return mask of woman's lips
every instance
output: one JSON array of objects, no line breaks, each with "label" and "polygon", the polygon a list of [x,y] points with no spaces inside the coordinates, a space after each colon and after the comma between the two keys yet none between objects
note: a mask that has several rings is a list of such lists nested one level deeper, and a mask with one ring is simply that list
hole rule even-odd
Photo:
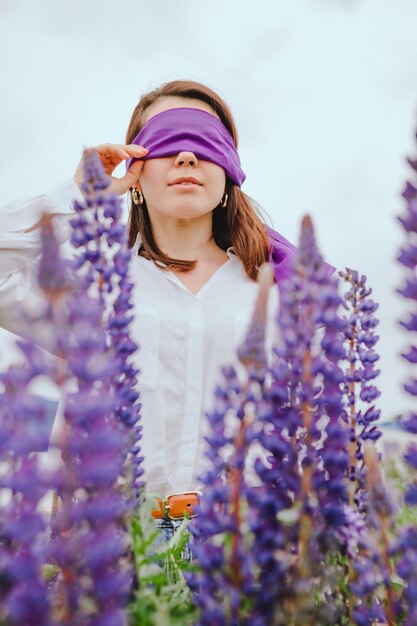
[{"label": "woman's lips", "polygon": [[180,188],[197,188],[203,186],[201,185],[196,183],[184,182],[182,183],[177,183],[170,185],[171,187]]},{"label": "woman's lips", "polygon": [[193,176],[179,176],[170,183],[170,186],[175,186],[181,184],[195,184],[199,186],[203,186],[200,180]]}]

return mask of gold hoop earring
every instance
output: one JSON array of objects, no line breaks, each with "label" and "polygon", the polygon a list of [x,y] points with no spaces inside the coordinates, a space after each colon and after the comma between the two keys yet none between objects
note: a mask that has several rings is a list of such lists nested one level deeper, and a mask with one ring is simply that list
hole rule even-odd
[{"label": "gold hoop earring", "polygon": [[134,203],[138,205],[142,205],[144,200],[143,194],[142,194],[141,190],[137,190],[136,188],[132,190],[132,198]]},{"label": "gold hoop earring", "polygon": [[224,207],[226,207],[228,199],[228,195],[229,194],[225,193],[221,206]]}]

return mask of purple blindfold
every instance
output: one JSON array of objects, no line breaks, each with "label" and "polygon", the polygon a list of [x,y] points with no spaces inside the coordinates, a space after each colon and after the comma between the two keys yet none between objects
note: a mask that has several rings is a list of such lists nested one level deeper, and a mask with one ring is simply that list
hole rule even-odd
[{"label": "purple blindfold", "polygon": [[[184,151],[192,151],[198,158],[212,162],[222,167],[233,182],[240,188],[246,177],[240,166],[240,159],[231,135],[221,121],[213,115],[203,110],[192,108],[175,108],[158,113],[149,120],[133,140],[132,143],[146,148],[150,151],[141,160],[165,157]],[[128,170],[136,158],[130,158],[126,164],[126,171]]]}]

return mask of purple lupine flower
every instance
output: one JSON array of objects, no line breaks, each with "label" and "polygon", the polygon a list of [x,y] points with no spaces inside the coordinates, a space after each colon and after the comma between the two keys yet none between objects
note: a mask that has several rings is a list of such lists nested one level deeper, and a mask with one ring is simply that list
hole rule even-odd
[{"label": "purple lupine flower", "polygon": [[[379,305],[369,297],[373,290],[366,285],[366,276],[360,275],[357,271],[346,268],[345,272],[339,272],[345,282],[350,283],[350,289],[344,294],[344,305],[349,314],[345,334],[348,345],[344,385],[347,408],[347,418],[350,438],[349,445],[349,456],[350,462],[349,471],[350,489],[349,487],[350,504],[364,512],[364,472],[362,448],[364,441],[371,440],[376,441],[382,434],[374,423],[380,416],[380,410],[376,408],[374,401],[380,396],[380,391],[372,382],[381,372],[375,368],[375,363],[380,359],[374,348],[379,338],[375,333],[375,329],[379,322],[374,315]],[[360,407],[367,404],[371,404],[367,409]]]},{"label": "purple lupine flower", "polygon": [[61,322],[56,351],[66,360],[66,369],[60,385],[70,385],[72,389],[67,391],[64,408],[65,429],[61,449],[64,466],[57,471],[54,477],[55,489],[62,503],[52,522],[52,536],[49,552],[50,559],[59,567],[60,573],[54,589],[62,619],[66,623],[92,625],[110,619],[110,623],[125,624],[124,610],[127,604],[131,575],[127,565],[123,565],[128,547],[125,517],[127,504],[120,491],[119,481],[123,473],[128,443],[126,428],[116,413],[120,400],[112,384],[116,366],[103,321],[104,315],[103,299],[99,297],[93,298],[82,288],[70,294],[65,301],[65,308],[60,308]]},{"label": "purple lupine flower", "polygon": [[[296,594],[293,584],[296,561],[295,549],[298,535],[298,507],[293,507],[295,494],[300,493],[301,477],[298,467],[298,449],[296,435],[302,424],[302,417],[291,386],[291,378],[299,374],[302,365],[295,360],[298,347],[297,325],[293,322],[299,319],[298,305],[294,296],[299,286],[291,280],[291,289],[281,289],[281,298],[279,320],[281,345],[274,348],[278,358],[272,369],[273,384],[264,391],[264,404],[259,417],[264,427],[259,436],[260,443],[269,454],[266,465],[260,458],[255,461],[255,469],[264,487],[258,489],[252,494],[251,503],[252,513],[250,519],[250,528],[254,535],[253,551],[259,568],[259,590],[255,602],[256,623],[262,626],[269,623],[279,615],[280,608],[294,601]],[[279,516],[285,511],[286,520]],[[284,608],[281,612],[284,620]]]},{"label": "purple lupine flower", "polygon": [[[397,218],[405,231],[406,241],[405,245],[398,254],[397,259],[406,269],[406,283],[396,291],[409,300],[417,301],[417,278],[416,274],[417,264],[417,247],[415,239],[417,231],[417,190],[415,182],[407,181],[402,196],[406,203],[405,214]],[[400,608],[405,620],[405,626],[410,626],[417,621],[416,600],[417,578],[417,535],[415,527],[407,527],[401,532],[398,542],[398,549],[397,572],[404,582],[404,591],[400,603]],[[417,412],[411,411],[402,422],[404,428],[412,433],[417,433]],[[405,462],[415,470],[417,466],[417,447],[411,443],[404,456]],[[408,488],[404,500],[410,505],[417,505],[417,477]],[[400,321],[401,325],[409,331],[417,331],[417,316],[414,305],[407,321]],[[417,348],[412,344],[410,349],[401,355],[410,363],[414,365]],[[413,396],[416,396],[416,378],[412,377],[408,383],[404,384],[404,390]],[[414,173],[417,172],[416,162],[408,159]]]},{"label": "purple lupine flower", "polygon": [[[50,478],[40,466],[36,453],[48,449],[49,430],[47,426],[49,418],[45,401],[30,391],[31,385],[40,375],[53,380],[58,380],[59,363],[52,364],[43,351],[34,344],[19,340],[17,344],[26,359],[22,365],[10,367],[0,378],[0,383],[3,389],[0,397],[0,461],[4,461],[0,482],[0,495],[4,497],[6,491],[7,503],[0,509],[0,546],[1,578],[8,582],[3,587],[1,602],[11,623],[26,625],[49,624],[51,619],[48,590],[41,574],[41,569],[48,557],[48,530],[45,518],[39,508],[42,499],[53,485]],[[35,313],[29,310],[20,315],[23,333],[38,342],[41,338],[51,352],[58,355],[53,315],[56,309],[61,310],[62,300],[71,288],[65,263],[59,258],[58,243],[53,233],[51,216],[45,214],[41,221],[41,240],[42,252],[39,265],[38,276],[39,285],[45,296],[45,301]],[[7,499],[7,489],[11,495]]]},{"label": "purple lupine flower", "polygon": [[[37,340],[41,335],[49,351],[62,358],[46,372],[61,388],[66,396],[64,410],[65,427],[61,450],[64,466],[47,480],[37,474],[33,463],[20,462],[21,470],[2,477],[5,486],[14,490],[18,496],[17,505],[12,501],[1,521],[5,550],[0,550],[1,567],[7,568],[7,589],[8,615],[15,624],[49,624],[49,620],[77,625],[126,624],[126,611],[131,575],[126,515],[129,505],[120,490],[129,444],[126,422],[120,413],[126,404],[134,403],[133,382],[136,373],[126,358],[133,350],[128,334],[114,338],[106,327],[108,294],[114,292],[116,282],[122,293],[116,304],[114,319],[125,316],[113,327],[122,331],[129,321],[126,311],[129,307],[130,284],[125,280],[127,263],[120,257],[127,252],[119,246],[111,262],[96,233],[103,235],[99,206],[106,204],[102,198],[95,203],[86,199],[93,214],[93,220],[79,216],[88,233],[84,242],[78,241],[79,256],[71,266],[78,269],[78,280],[68,280],[67,264],[61,261],[50,218],[46,216],[42,221],[42,253],[39,272],[39,283],[46,297],[44,309],[37,313],[27,333]],[[24,390],[34,376],[45,373],[39,350],[25,347],[30,369],[14,368],[5,374],[4,383],[8,391],[3,423],[9,435],[7,444],[15,446],[19,458],[31,453],[41,418],[37,403]],[[44,520],[34,509],[47,487],[53,487],[62,501],[52,521],[51,541],[46,552],[47,534]],[[57,564],[60,572],[49,598],[38,569],[45,560]],[[86,178],[95,192],[104,188],[103,181],[94,182],[95,170],[86,158]],[[111,223],[108,230],[112,246],[121,232]],[[52,616],[47,604],[50,598],[52,603]],[[28,420],[29,410],[37,420]],[[29,424],[31,439],[24,430]],[[113,205],[111,221],[117,214]]]},{"label": "purple lupine flower", "polygon": [[[343,345],[345,321],[336,314],[342,300],[337,293],[337,280],[330,277],[317,250],[310,219],[305,218],[299,250],[292,278],[281,292],[282,298],[278,320],[282,340],[275,350],[278,360],[271,369],[272,383],[268,384],[265,368],[250,368],[244,357],[250,354],[261,365],[264,361],[261,326],[248,333],[245,349],[239,350],[239,356],[246,366],[249,385],[244,388],[232,367],[223,370],[228,386],[217,389],[217,398],[222,398],[222,405],[208,415],[212,434],[207,438],[210,467],[202,481],[205,486],[201,517],[197,521],[195,534],[201,543],[196,546],[197,555],[203,558],[203,573],[191,580],[202,613],[201,624],[226,623],[221,597],[229,591],[230,581],[222,572],[233,572],[233,562],[223,546],[231,544],[222,540],[230,522],[227,505],[233,491],[219,479],[225,467],[221,453],[222,447],[233,445],[232,462],[236,459],[241,470],[246,451],[241,445],[242,441],[258,441],[269,456],[255,461],[255,470],[261,482],[259,487],[249,488],[241,482],[239,491],[247,503],[245,522],[248,528],[246,554],[241,581],[246,587],[246,614],[239,623],[260,626],[272,623],[285,623],[302,614],[328,624],[340,616],[342,603],[323,601],[317,610],[312,601],[316,589],[311,582],[320,579],[326,589],[333,583],[333,593],[337,593],[337,576],[327,576],[325,564],[327,556],[338,549],[353,551],[362,529],[355,524],[355,537],[347,529],[347,521],[351,519],[345,478],[348,463],[342,389],[343,373],[338,363],[346,356]],[[244,437],[229,439],[224,417],[233,413],[244,422],[245,412],[237,401],[244,392],[251,399],[253,418]]]},{"label": "purple lupine flower", "polygon": [[[133,284],[129,279],[128,267],[131,255],[127,245],[127,235],[125,226],[121,224],[122,207],[121,200],[108,190],[109,182],[99,158],[95,150],[85,150],[84,155],[85,181],[82,187],[85,198],[84,203],[74,202],[76,214],[71,221],[73,228],[71,239],[73,246],[77,248],[78,254],[73,263],[73,267],[82,275],[86,285],[97,287],[106,307],[106,324],[115,362],[112,384],[116,390],[119,401],[116,411],[117,415],[127,427],[130,440],[127,472],[133,473],[131,489],[132,494],[138,501],[144,485],[142,479],[143,471],[140,442],[142,430],[140,419],[140,393],[137,388],[137,379],[138,371],[131,362],[131,355],[139,348],[130,336],[129,325],[132,320],[132,306],[131,296]],[[106,303],[104,292],[112,294],[113,298]]]},{"label": "purple lupine flower", "polygon": [[[399,623],[409,626],[415,623],[417,616],[415,609],[415,592],[417,578],[415,528],[407,528],[401,531],[397,540],[393,539],[395,524],[395,505],[384,484],[377,452],[371,440],[364,443],[364,457],[363,461],[365,484],[364,496],[367,522],[369,530],[368,537],[363,541],[356,559],[352,561],[357,576],[350,585],[352,592],[356,595],[357,605],[353,613],[356,623],[372,625],[377,618],[390,626]],[[417,191],[411,183],[407,183],[403,196],[406,200],[408,210],[405,216],[398,218],[407,233],[408,239],[407,243],[398,256],[398,261],[409,270],[407,283],[397,291],[409,299],[417,299],[415,274],[416,260],[416,247],[414,241],[416,227]],[[405,455],[405,461],[413,467],[417,467],[417,450],[410,446]],[[369,384],[367,393],[361,394],[361,399],[372,402],[377,395],[375,388]],[[417,428],[417,419],[412,414],[404,423],[405,427],[414,433]],[[414,485],[410,486],[404,499],[410,504],[417,502]],[[416,316],[412,315],[408,322],[400,322],[409,330],[417,329]],[[412,346],[409,352],[403,355],[409,362],[414,363],[416,350]],[[403,387],[411,394],[415,396],[415,379]],[[395,568],[403,583],[394,587],[393,581]],[[371,359],[377,360],[372,350],[374,344],[371,338],[370,350]],[[370,364],[371,375],[367,380],[374,378]]]},{"label": "purple lupine flower", "polygon": [[[317,419],[327,418],[328,421],[322,432],[325,437],[323,447],[319,448],[324,470],[319,472],[313,483],[323,510],[325,524],[330,531],[345,525],[345,514],[347,499],[346,485],[344,478],[348,463],[346,430],[342,421],[345,415],[341,386],[344,376],[340,364],[346,357],[344,342],[345,320],[340,317],[339,311],[342,301],[338,291],[338,277],[329,276],[322,262],[322,258],[317,249],[311,219],[306,219],[302,226],[301,245],[305,239],[310,240],[311,252],[301,260],[305,268],[316,257],[317,269],[309,279],[316,282],[316,288],[313,292],[317,298],[316,314],[313,318],[316,327],[323,328],[319,351],[313,358],[311,373],[319,383],[321,374],[323,389],[314,399],[317,404]],[[303,249],[309,250],[306,244]]]},{"label": "purple lupine flower", "polygon": [[42,216],[41,223],[41,247],[42,253],[40,259],[38,270],[38,284],[47,297],[47,301],[56,299],[63,296],[74,287],[74,281],[70,277],[68,264],[61,258],[59,250],[59,243],[53,233],[52,215],[46,213]]},{"label": "purple lupine flower", "polygon": [[[415,527],[407,527],[401,531],[397,539],[393,539],[395,506],[385,487],[378,461],[378,455],[372,443],[366,442],[364,462],[365,467],[367,520],[369,529],[368,540],[364,541],[354,565],[358,578],[350,585],[357,598],[361,598],[353,615],[357,623],[373,625],[375,617],[391,626],[398,623],[404,626],[412,626],[417,620],[416,602],[417,576],[417,535]],[[396,259],[407,269],[405,284],[397,291],[404,297],[410,300],[417,300],[416,278],[417,250],[415,239],[417,231],[417,190],[414,184],[407,182],[403,194],[407,206],[405,215],[398,217],[406,233],[406,244],[400,251]],[[410,444],[404,456],[405,462],[415,470],[417,466],[417,448]],[[417,502],[416,479],[407,488],[405,496],[406,503],[414,506]],[[417,415],[412,412],[403,421],[403,426],[412,433],[417,433]],[[417,315],[412,311],[408,320],[399,323],[409,331],[417,331]],[[416,363],[417,348],[413,345],[402,356],[410,363]],[[413,377],[403,388],[412,395],[416,395],[416,381]],[[395,569],[402,583],[394,587],[393,580]],[[375,394],[371,386],[369,396],[372,401]],[[416,164],[409,160],[416,172]]]},{"label": "purple lupine flower", "polygon": [[250,378],[260,376],[260,383],[264,382],[264,379],[268,365],[265,344],[265,332],[267,313],[268,290],[272,282],[271,266],[266,263],[260,267],[258,275],[258,281],[261,287],[259,291],[257,300],[251,323],[244,341],[238,348],[237,353],[239,360],[246,368]]},{"label": "purple lupine flower", "polygon": [[[338,313],[342,300],[338,293],[338,279],[330,275],[317,248],[311,219],[307,216],[303,219],[298,258],[295,264],[294,287],[292,295],[287,289],[286,298],[296,298],[296,307],[292,302],[287,308],[292,315],[298,337],[295,343],[296,348],[290,356],[295,361],[289,379],[293,401],[297,401],[302,412],[302,426],[305,432],[301,436],[306,448],[302,481],[306,473],[311,473],[310,485],[316,490],[320,500],[323,487],[322,506],[333,528],[336,521],[343,522],[347,497],[344,473],[347,464],[346,445],[346,435],[342,420],[344,413],[341,389],[343,374],[340,365],[346,355],[344,344],[345,321]],[[281,359],[286,358],[285,349],[280,353]],[[288,327],[290,320],[285,320],[283,328]],[[317,451],[321,459],[318,463]]]},{"label": "purple lupine flower", "polygon": [[195,574],[187,573],[186,577],[191,589],[198,592],[194,597],[200,611],[198,624],[202,626],[212,624],[225,625],[252,624],[250,613],[250,602],[255,593],[254,560],[250,547],[251,539],[247,532],[247,515],[252,493],[256,488],[249,485],[245,471],[247,453],[251,444],[257,436],[257,425],[256,421],[258,406],[262,401],[262,391],[267,369],[267,359],[265,349],[265,327],[268,292],[272,279],[272,269],[265,265],[259,272],[260,288],[252,320],[245,339],[238,350],[239,368],[231,366],[222,368],[223,382],[216,387],[214,409],[206,414],[210,428],[207,438],[206,457],[209,469],[199,479],[204,486],[204,495],[197,509],[199,514],[190,530],[195,539],[193,546],[201,569]]},{"label": "purple lupine flower", "polygon": [[47,555],[47,529],[44,517],[39,510],[39,503],[47,492],[49,485],[34,453],[47,448],[47,432],[43,425],[47,420],[46,406],[42,399],[30,393],[29,389],[32,382],[39,375],[50,376],[50,368],[39,348],[21,341],[17,342],[27,359],[23,365],[10,367],[0,378],[0,496],[2,503],[0,510],[0,616],[16,626],[36,626],[40,624],[50,625],[49,603],[46,584],[43,579],[41,569]]},{"label": "purple lupine flower", "polygon": [[[406,246],[402,248],[397,258],[398,261],[408,269],[406,284],[397,290],[403,297],[413,300],[417,300],[417,293],[415,289],[415,284],[417,284],[416,269],[417,265],[412,263],[412,253],[413,249],[417,249],[414,239],[416,231],[417,219],[417,189],[412,183],[407,182],[404,192],[402,194],[407,204],[405,216],[398,217],[398,221],[402,224],[407,236],[407,241]],[[417,414],[411,413],[406,420],[403,420],[403,426],[411,432],[417,432]],[[407,322],[401,321],[400,324],[410,331],[417,330],[417,315],[412,312]],[[416,379],[414,378],[404,385],[404,390],[415,396]],[[402,355],[409,363],[414,363],[414,355],[417,351],[416,346],[411,346],[409,352]]]},{"label": "purple lupine flower", "polygon": [[357,555],[351,560],[355,574],[349,585],[353,595],[352,601],[354,601],[353,615],[359,623],[372,625],[375,619],[379,619],[390,626],[394,626],[398,607],[393,584],[394,567],[393,556],[398,550],[393,541],[393,534],[395,519],[396,505],[385,485],[381,468],[379,456],[373,441],[369,440],[363,443],[363,456],[365,481],[367,534],[362,536],[358,544],[359,549]]},{"label": "purple lupine flower", "polygon": [[397,546],[397,551],[400,556],[398,557],[396,568],[399,575],[406,583],[403,595],[399,604],[399,609],[404,616],[406,616],[405,626],[411,626],[417,622],[417,587],[416,583],[417,577],[417,527],[411,526],[405,529],[400,535]]},{"label": "purple lupine flower", "polygon": [[[352,550],[352,539],[347,528],[349,516],[347,489],[345,478],[348,463],[346,431],[342,421],[344,414],[341,384],[344,376],[339,364],[345,357],[344,336],[345,321],[337,314],[342,301],[337,292],[338,280],[330,276],[317,249],[311,220],[307,217],[303,219],[301,239],[291,278],[281,289],[281,304],[277,321],[281,339],[275,350],[278,359],[271,371],[273,380],[270,388],[265,390],[262,417],[264,428],[260,437],[261,444],[270,453],[268,466],[259,460],[254,466],[264,486],[253,498],[252,526],[255,536],[253,551],[260,568],[259,587],[262,591],[256,598],[257,625],[268,624],[279,618],[283,623],[294,618],[292,610],[311,619],[313,610],[318,621],[337,620],[337,611],[344,610],[334,602],[314,607],[312,580],[324,580],[326,556],[335,550]],[[332,584],[335,592],[336,577],[322,585]]]}]

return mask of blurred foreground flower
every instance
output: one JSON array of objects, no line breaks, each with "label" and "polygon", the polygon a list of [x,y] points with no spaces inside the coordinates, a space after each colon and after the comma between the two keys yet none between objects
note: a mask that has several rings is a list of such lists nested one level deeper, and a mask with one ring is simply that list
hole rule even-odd
[{"label": "blurred foreground flower", "polygon": [[[0,487],[10,502],[0,512],[0,573],[7,584],[2,586],[1,618],[16,624],[122,625],[127,623],[127,607],[132,579],[127,516],[141,488],[141,460],[138,442],[140,438],[138,394],[135,390],[137,372],[128,359],[137,347],[131,340],[128,333],[131,285],[127,278],[128,252],[124,226],[119,221],[121,210],[120,200],[105,191],[109,184],[94,150],[85,152],[85,204],[75,203],[72,243],[78,248],[78,254],[70,264],[61,260],[50,216],[44,216],[41,227],[42,253],[39,265],[39,284],[46,298],[42,310],[24,315],[26,322],[25,334],[36,342],[44,337],[49,352],[59,357],[52,366],[38,347],[20,342],[27,365],[10,369],[2,378],[3,394],[0,399],[0,417],[2,466]],[[46,376],[59,387],[64,398],[63,407],[64,424],[59,448],[64,463],[50,475],[40,471],[34,451],[47,447],[47,441],[38,446],[37,428],[43,417],[41,409],[30,394],[30,385],[37,376]],[[50,532],[37,507],[48,487],[57,494]],[[42,563],[55,563],[57,574],[47,588],[40,575]],[[129,475],[127,459],[134,459],[134,473]]]},{"label": "blurred foreground flower", "polygon": [[130,451],[126,468],[127,476],[127,497],[133,497],[139,502],[143,484],[142,478],[143,472],[140,445],[142,427],[140,421],[140,393],[137,388],[137,376],[139,372],[132,363],[131,356],[139,347],[130,336],[129,325],[133,318],[132,311],[133,307],[131,297],[133,285],[129,277],[128,269],[131,253],[129,249],[126,228],[121,222],[122,208],[121,199],[108,191],[109,182],[105,174],[100,160],[95,150],[86,150],[84,154],[85,181],[83,185],[84,203],[74,202],[75,215],[71,221],[72,229],[71,243],[78,251],[72,267],[82,276],[85,289],[89,289],[90,295],[97,295],[102,302],[104,310],[103,323],[108,332],[112,353],[113,365],[111,381],[117,397],[116,414],[128,428]]}]

